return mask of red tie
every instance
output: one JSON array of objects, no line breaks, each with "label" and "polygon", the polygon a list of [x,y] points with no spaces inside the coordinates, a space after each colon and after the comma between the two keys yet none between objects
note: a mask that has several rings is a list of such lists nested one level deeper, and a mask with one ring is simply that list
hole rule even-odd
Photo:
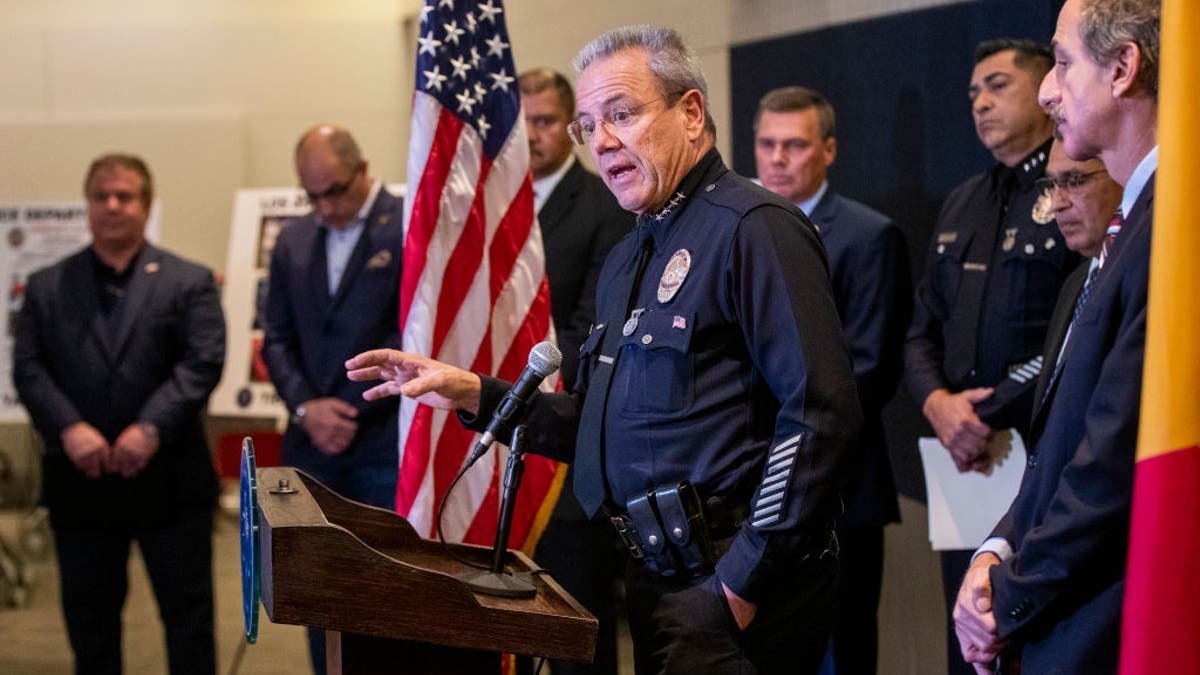
[{"label": "red tie", "polygon": [[1101,252],[1099,265],[1102,267],[1112,250],[1115,241],[1121,229],[1123,222],[1123,215],[1121,209],[1118,207],[1107,229]]}]

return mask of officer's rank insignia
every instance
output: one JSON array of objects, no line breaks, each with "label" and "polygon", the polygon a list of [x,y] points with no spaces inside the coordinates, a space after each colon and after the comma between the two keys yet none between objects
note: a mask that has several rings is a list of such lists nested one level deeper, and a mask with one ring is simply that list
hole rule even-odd
[{"label": "officer's rank insignia", "polygon": [[679,249],[673,254],[664,271],[657,290],[657,299],[659,303],[667,303],[673,298],[685,280],[689,272],[691,263],[690,253],[685,249]]},{"label": "officer's rank insignia", "polygon": [[1007,252],[1012,250],[1015,244],[1015,238],[1019,228],[1005,228],[1005,234],[1002,246],[1003,251]]},{"label": "officer's rank insignia", "polygon": [[1031,219],[1036,223],[1040,225],[1046,225],[1054,220],[1052,204],[1052,198],[1050,194],[1043,194],[1036,199],[1033,206],[1031,214]]}]

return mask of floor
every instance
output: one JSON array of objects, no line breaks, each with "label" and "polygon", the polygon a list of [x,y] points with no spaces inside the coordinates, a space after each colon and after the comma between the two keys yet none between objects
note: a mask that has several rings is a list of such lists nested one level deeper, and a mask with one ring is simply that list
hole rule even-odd
[{"label": "floor", "polygon": [[[903,524],[887,528],[884,589],[880,610],[880,674],[935,674],[943,671],[943,649],[936,556],[928,549],[923,505],[902,498]],[[221,674],[267,675],[309,672],[303,628],[273,624],[261,612],[258,642],[244,647],[237,520],[231,515],[218,517],[214,541],[218,653],[218,667]],[[61,675],[72,673],[72,662],[58,605],[58,588],[55,564],[51,557],[29,564],[34,579],[27,600],[20,608],[0,608],[0,673]],[[124,611],[125,633],[124,650],[127,673],[165,673],[165,648],[155,606],[140,559],[134,555],[130,567],[130,595]],[[0,538],[16,543],[22,513],[0,510]],[[626,639],[621,645],[621,675],[632,674],[631,647]]]},{"label": "floor", "polygon": [[[214,540],[214,560],[218,655],[218,671],[223,674],[263,675],[307,672],[308,663],[304,631],[302,627],[273,624],[261,613],[258,643],[244,647],[239,670],[233,670],[235,658],[244,639],[237,521],[231,517],[218,517]],[[27,605],[14,609],[0,609],[0,673],[62,675],[73,672],[72,660],[59,608],[57,569],[52,559],[32,563],[33,582]],[[130,593],[123,612],[125,673],[165,673],[165,647],[156,607],[140,557],[133,555],[130,566]],[[17,517],[10,513],[0,518],[0,532],[10,543],[16,539]]]}]

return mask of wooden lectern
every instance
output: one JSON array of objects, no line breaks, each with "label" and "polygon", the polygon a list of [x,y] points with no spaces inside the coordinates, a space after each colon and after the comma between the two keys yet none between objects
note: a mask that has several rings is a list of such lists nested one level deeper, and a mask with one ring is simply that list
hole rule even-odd
[{"label": "wooden lectern", "polygon": [[[599,622],[521,552],[511,551],[508,565],[513,571],[531,573],[538,593],[531,599],[501,598],[472,593],[456,576],[472,568],[454,558],[439,542],[423,540],[405,519],[393,513],[346,500],[301,471],[285,467],[257,469],[258,532],[262,602],[272,622],[320,627],[326,629],[329,674],[394,673],[500,673],[501,652],[579,661],[592,661]],[[486,567],[491,559],[491,549],[465,545],[451,545],[458,556]]]}]

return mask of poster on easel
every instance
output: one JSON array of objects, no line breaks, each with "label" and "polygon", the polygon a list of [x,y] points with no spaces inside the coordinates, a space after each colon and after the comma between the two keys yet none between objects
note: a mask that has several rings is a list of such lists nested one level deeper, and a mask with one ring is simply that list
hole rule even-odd
[{"label": "poster on easel", "polygon": [[[85,201],[17,204],[0,206],[0,265],[0,276],[5,284],[4,292],[0,294],[0,311],[4,321],[4,329],[0,337],[0,423],[21,423],[29,419],[18,399],[12,380],[12,352],[16,320],[22,306],[28,277],[35,271],[49,266],[87,246],[91,241]],[[146,229],[147,239],[157,243],[161,231],[159,203],[155,201],[151,206]]]},{"label": "poster on easel", "polygon": [[308,213],[310,206],[305,193],[297,188],[239,189],[235,196],[222,297],[227,327],[227,349],[223,376],[209,403],[210,414],[245,417],[286,419],[287,411],[271,382],[261,355],[264,331],[263,314],[266,305],[270,260],[278,234],[292,222]]}]

